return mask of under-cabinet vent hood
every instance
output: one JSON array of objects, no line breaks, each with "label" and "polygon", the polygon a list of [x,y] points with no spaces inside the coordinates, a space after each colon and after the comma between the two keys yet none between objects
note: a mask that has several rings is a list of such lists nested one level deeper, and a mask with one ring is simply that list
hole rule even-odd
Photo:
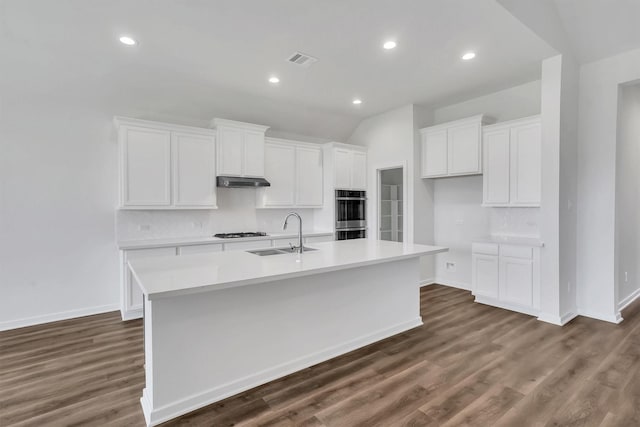
[{"label": "under-cabinet vent hood", "polygon": [[230,176],[217,176],[217,187],[234,188],[247,188],[268,187],[271,185],[266,179],[262,178],[236,177]]}]

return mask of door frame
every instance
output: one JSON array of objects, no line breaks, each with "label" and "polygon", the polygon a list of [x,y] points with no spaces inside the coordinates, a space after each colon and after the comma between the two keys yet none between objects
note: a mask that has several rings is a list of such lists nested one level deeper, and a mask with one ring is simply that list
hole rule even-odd
[{"label": "door frame", "polygon": [[405,161],[395,161],[376,165],[375,169],[376,175],[376,195],[375,197],[376,221],[375,227],[376,231],[375,235],[377,240],[380,240],[381,234],[380,228],[381,222],[381,196],[382,188],[381,175],[382,171],[401,168],[402,170],[402,216],[403,214],[402,223],[403,242],[413,241],[413,238],[409,239],[408,226],[411,219],[409,215],[408,202],[408,194],[409,194],[407,162]]}]

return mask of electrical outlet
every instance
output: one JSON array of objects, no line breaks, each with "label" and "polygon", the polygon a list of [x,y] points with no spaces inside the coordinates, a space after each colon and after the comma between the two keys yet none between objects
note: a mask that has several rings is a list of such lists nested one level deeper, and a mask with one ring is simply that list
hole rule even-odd
[{"label": "electrical outlet", "polygon": [[455,272],[456,270],[456,266],[454,262],[446,262],[446,271],[451,272]]},{"label": "electrical outlet", "polygon": [[628,273],[626,270],[624,273],[624,281],[627,282],[628,282]]},{"label": "electrical outlet", "polygon": [[200,229],[203,228],[203,223],[200,221],[195,221],[192,223],[192,227],[196,229]]},{"label": "electrical outlet", "polygon": [[138,226],[139,231],[149,231],[151,228],[152,227],[148,224],[142,224]]},{"label": "electrical outlet", "polygon": [[567,284],[567,289],[570,294],[571,291],[571,281],[568,281]]}]

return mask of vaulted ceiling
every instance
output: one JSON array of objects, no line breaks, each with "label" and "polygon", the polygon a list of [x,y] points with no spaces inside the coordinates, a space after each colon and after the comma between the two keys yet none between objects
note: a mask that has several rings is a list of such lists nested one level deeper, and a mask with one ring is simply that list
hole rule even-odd
[{"label": "vaulted ceiling", "polygon": [[[346,138],[361,119],[409,103],[441,105],[539,78],[541,60],[557,53],[557,47],[552,47],[495,0],[135,0],[1,0],[0,5],[0,92],[5,101],[13,97],[84,102],[103,106],[106,114],[119,114],[205,125],[215,116],[270,125],[276,130],[322,138]],[[286,58],[297,50],[318,58],[318,62],[306,69],[287,63]],[[565,22],[577,6],[578,0],[558,0],[557,13]],[[140,43],[129,48],[117,40],[121,34],[131,35]],[[470,49],[478,54],[473,61],[461,61],[460,56]],[[396,40],[397,48],[388,51],[381,48],[385,40]],[[587,26],[571,28],[566,28],[581,38]],[[277,86],[266,81],[270,75],[277,75],[281,82]],[[350,102],[357,97],[364,101],[357,107]]]}]

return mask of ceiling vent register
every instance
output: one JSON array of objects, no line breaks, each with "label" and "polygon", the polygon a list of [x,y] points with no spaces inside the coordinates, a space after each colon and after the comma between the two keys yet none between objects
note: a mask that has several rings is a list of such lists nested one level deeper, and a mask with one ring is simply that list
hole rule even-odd
[{"label": "ceiling vent register", "polygon": [[300,52],[296,52],[290,56],[287,61],[293,64],[304,67],[308,67],[314,63],[318,61],[318,59],[309,55]]}]

